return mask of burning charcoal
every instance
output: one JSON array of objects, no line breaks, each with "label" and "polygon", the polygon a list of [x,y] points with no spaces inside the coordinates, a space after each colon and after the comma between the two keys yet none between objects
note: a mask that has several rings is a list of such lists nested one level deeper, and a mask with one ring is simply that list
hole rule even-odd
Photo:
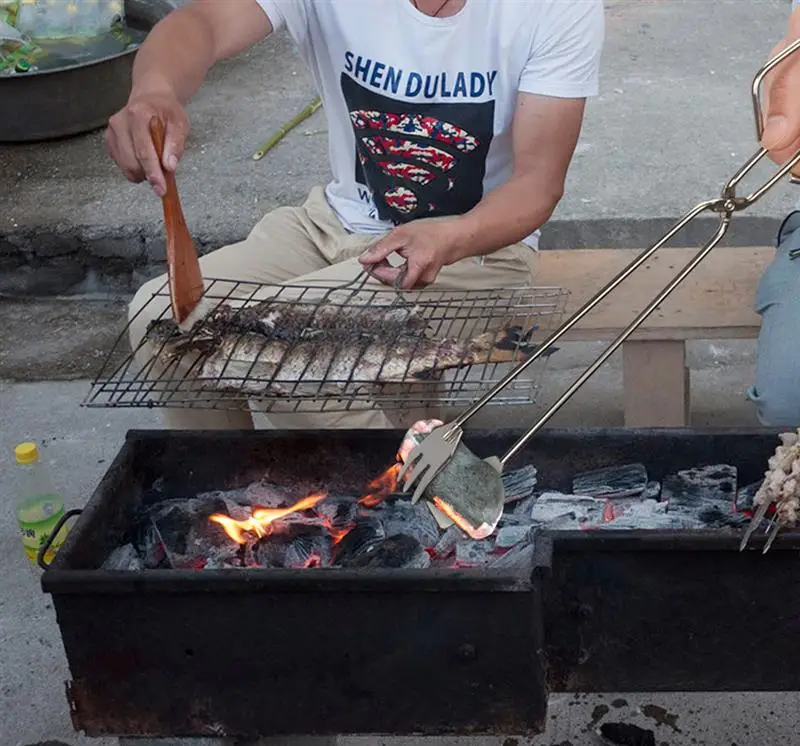
[{"label": "burning charcoal", "polygon": [[529,465],[513,471],[507,472],[502,475],[502,479],[505,495],[505,503],[507,504],[525,499],[531,496],[536,486],[537,480],[537,469],[533,466]]},{"label": "burning charcoal", "polygon": [[645,466],[640,463],[634,463],[621,466],[608,467],[583,473],[574,477],[572,487],[573,493],[593,497],[610,499],[640,495],[644,490],[648,482],[648,476]]},{"label": "burning charcoal", "polygon": [[430,557],[420,542],[414,537],[404,534],[396,534],[390,537],[371,545],[360,554],[344,565],[348,567],[366,568],[409,569],[424,569],[430,565]]},{"label": "burning charcoal", "polygon": [[386,504],[385,514],[382,519],[387,538],[399,534],[406,534],[414,537],[426,548],[430,548],[436,545],[440,537],[439,527],[426,503],[422,501],[414,504],[407,500],[398,500]]},{"label": "burning charcoal", "polygon": [[456,545],[456,565],[460,567],[483,567],[489,564],[491,558],[490,555],[492,548],[491,544],[485,540],[478,541],[470,539],[466,539],[458,542]]},{"label": "burning charcoal", "polygon": [[668,505],[668,511],[695,513],[715,507],[721,511],[732,512],[736,495],[737,479],[737,467],[722,464],[687,469],[665,477],[662,486],[662,498]]},{"label": "burning charcoal", "polygon": [[526,540],[532,528],[527,525],[513,525],[503,527],[497,531],[495,545],[499,549],[508,549]]},{"label": "burning charcoal", "polygon": [[519,544],[510,550],[499,556],[490,556],[488,567],[495,569],[525,567],[532,567],[534,551],[534,545],[530,537],[528,541]]},{"label": "burning charcoal", "polygon": [[571,495],[555,492],[544,492],[533,505],[531,516],[534,523],[542,524],[550,528],[577,528],[579,524],[587,522],[593,524],[602,522],[604,513],[605,501],[591,497],[580,495]]},{"label": "burning charcoal", "polygon": [[625,529],[687,529],[703,527],[703,523],[693,515],[677,513],[668,513],[666,503],[653,500],[635,500],[624,506],[614,504],[615,508],[621,508],[621,512],[616,513],[613,518],[609,519],[598,525],[592,527],[592,529],[606,529],[610,530]]},{"label": "burning charcoal", "polygon": [[357,518],[359,506],[357,502],[354,498],[345,496],[329,496],[316,507],[316,512],[324,519],[326,523],[334,532],[341,531],[350,527],[354,524]]},{"label": "burning charcoal", "polygon": [[289,544],[286,550],[283,567],[290,568],[324,567],[330,566],[332,551],[332,539],[328,533],[305,531],[296,536]]},{"label": "burning charcoal", "polygon": [[465,532],[460,529],[457,525],[453,524],[443,533],[433,549],[433,553],[436,558],[443,559],[451,555],[454,551],[458,542],[464,540],[467,536]]},{"label": "burning charcoal", "polygon": [[661,483],[658,481],[649,481],[646,486],[640,497],[643,499],[652,499],[656,500],[660,499],[661,491]]},{"label": "burning charcoal", "polygon": [[[158,533],[171,550],[179,554],[184,554],[186,550],[186,541],[192,522],[192,500],[168,500],[152,506],[141,519],[140,523],[145,533],[144,541],[148,544],[159,541]],[[146,556],[151,553],[147,551],[148,546],[138,546],[139,551]],[[218,509],[224,510],[224,502],[220,501],[215,503]],[[159,531],[153,533],[153,523]]]},{"label": "burning charcoal", "polygon": [[[252,564],[259,567],[274,568],[289,568],[296,569],[309,567],[330,566],[332,550],[332,538],[325,527],[299,524],[287,524],[279,525],[273,524],[272,532],[258,541],[252,548]],[[245,553],[245,564],[251,564]]]},{"label": "burning charcoal", "polygon": [[140,529],[135,544],[147,568],[161,567],[190,568],[202,567],[208,559],[233,560],[239,553],[239,545],[228,537],[221,525],[209,519],[217,513],[239,520],[249,517],[250,510],[237,504],[220,493],[207,493],[205,497],[166,501],[150,507],[139,522]]},{"label": "burning charcoal", "polygon": [[354,561],[364,552],[387,537],[382,522],[375,517],[359,517],[353,527],[339,542],[335,547],[334,560],[335,565],[347,566]]},{"label": "burning charcoal", "polygon": [[599,733],[607,742],[619,746],[656,746],[655,736],[654,731],[644,729],[632,724],[612,722],[606,722],[600,726]]},{"label": "burning charcoal", "polygon": [[134,571],[144,569],[144,563],[135,548],[130,542],[113,550],[104,562],[101,569],[116,571]]},{"label": "burning charcoal", "polygon": [[737,512],[752,511],[754,506],[754,497],[761,485],[763,480],[760,480],[743,487],[738,490],[735,503],[735,508]]}]

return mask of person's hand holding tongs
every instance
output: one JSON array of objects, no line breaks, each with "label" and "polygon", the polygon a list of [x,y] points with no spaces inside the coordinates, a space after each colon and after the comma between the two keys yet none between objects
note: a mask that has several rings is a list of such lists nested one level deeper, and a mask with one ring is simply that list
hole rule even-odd
[{"label": "person's hand holding tongs", "polygon": [[[764,83],[764,128],[761,143],[776,164],[782,165],[800,149],[800,56],[792,54],[767,74]],[[772,49],[770,57],[774,57],[794,42],[800,40],[800,6],[797,6],[790,16],[786,37]],[[800,166],[796,166],[792,171],[792,183],[800,183]]]}]

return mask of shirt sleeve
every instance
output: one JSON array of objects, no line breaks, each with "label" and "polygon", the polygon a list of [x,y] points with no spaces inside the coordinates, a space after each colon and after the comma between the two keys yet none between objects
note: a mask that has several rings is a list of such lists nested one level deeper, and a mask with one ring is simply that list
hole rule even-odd
[{"label": "shirt sleeve", "polygon": [[306,37],[305,31],[307,27],[307,12],[305,0],[257,0],[257,2],[269,19],[275,33],[286,29],[297,43]]},{"label": "shirt sleeve", "polygon": [[530,55],[520,78],[519,91],[548,96],[568,98],[580,98],[597,95],[599,88],[599,72],[600,60],[605,34],[603,0],[549,0],[534,30]]}]

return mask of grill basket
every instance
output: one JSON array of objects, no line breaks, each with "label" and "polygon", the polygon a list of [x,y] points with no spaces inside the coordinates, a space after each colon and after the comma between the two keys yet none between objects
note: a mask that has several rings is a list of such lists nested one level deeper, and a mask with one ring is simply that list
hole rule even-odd
[{"label": "grill basket", "polygon": [[[165,407],[219,409],[246,409],[248,400],[261,412],[331,412],[379,408],[383,410],[456,406],[471,403],[495,385],[509,364],[520,362],[561,322],[568,292],[558,287],[524,287],[470,290],[430,289],[400,292],[375,283],[364,276],[348,284],[295,284],[275,285],[207,278],[203,304],[208,312],[185,334],[173,324],[166,281],[126,325],[92,385],[84,405],[92,407]],[[544,356],[491,403],[502,405],[533,404],[548,357]],[[476,357],[476,338],[484,351]]]}]

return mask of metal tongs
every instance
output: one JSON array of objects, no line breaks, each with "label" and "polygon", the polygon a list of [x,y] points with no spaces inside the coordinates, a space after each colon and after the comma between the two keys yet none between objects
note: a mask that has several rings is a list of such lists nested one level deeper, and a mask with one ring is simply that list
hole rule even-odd
[{"label": "metal tongs", "polygon": [[[463,434],[462,426],[533,363],[548,352],[550,348],[658,250],[695,218],[708,211],[719,215],[720,221],[716,232],[697,254],[539,419],[501,458],[493,457],[485,460],[495,469],[481,470],[480,474],[491,473],[497,484],[474,484],[471,488],[473,495],[436,495],[464,520],[469,512],[475,513],[475,498],[489,500],[491,495],[496,495],[503,467],[541,429],[642,323],[704,259],[726,234],[734,214],[751,206],[765,194],[800,162],[800,150],[762,185],[747,196],[737,196],[736,188],[746,175],[767,156],[767,150],[761,146],[725,185],[719,197],[702,202],[689,211],[659,240],[616,276],[556,331],[524,362],[508,373],[487,393],[453,421],[435,428],[408,454],[398,476],[408,491],[416,483],[413,500],[417,501],[450,461],[459,445]],[[763,133],[763,117],[760,97],[762,81],[769,72],[800,47],[800,39],[768,61],[758,72],[753,80],[751,89],[757,138],[760,143]],[[437,485],[453,480],[437,479]],[[463,458],[459,458],[458,468],[463,468]]]}]

